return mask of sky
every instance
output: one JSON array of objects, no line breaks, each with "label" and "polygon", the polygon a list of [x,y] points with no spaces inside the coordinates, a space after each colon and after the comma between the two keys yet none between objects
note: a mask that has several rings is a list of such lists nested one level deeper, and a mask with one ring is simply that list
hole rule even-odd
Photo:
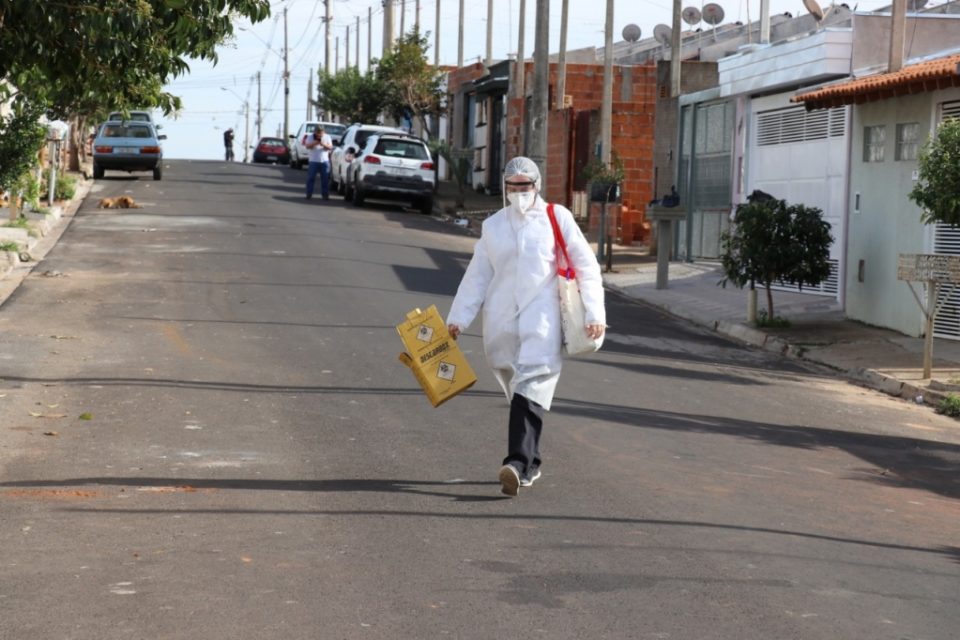
[{"label": "sky", "polygon": [[[316,88],[316,70],[324,64],[324,0],[271,0],[272,17],[254,25],[242,18],[234,22],[235,38],[218,48],[218,64],[190,59],[190,72],[169,83],[164,89],[182,98],[184,108],[174,117],[156,116],[166,137],[163,154],[169,158],[218,159],[223,157],[222,131],[233,127],[237,160],[242,160],[245,131],[245,102],[249,113],[249,145],[255,145],[257,133],[255,122],[258,99],[256,73],[260,71],[259,102],[262,115],[261,136],[282,135],[284,108],[283,65],[284,33],[284,8],[287,14],[287,57],[290,76],[289,133],[293,133],[308,117],[307,96],[311,75]],[[368,10],[372,8],[372,56],[382,55],[383,8],[381,0],[330,0],[332,17],[331,44],[331,70],[338,60],[333,51],[339,38],[339,69],[345,66],[347,27],[350,31],[350,65],[356,65],[356,19],[360,17],[360,70],[367,70]],[[604,46],[606,0],[569,0],[567,50]],[[651,36],[657,23],[671,24],[672,14],[671,0],[614,0],[614,42],[621,41],[623,28],[631,23],[640,26],[643,39]],[[493,59],[502,59],[517,51],[520,0],[493,0]],[[484,59],[486,50],[487,0],[464,0],[464,64]],[[457,65],[459,11],[459,0],[439,0],[441,20],[440,37],[440,65]],[[758,19],[760,0],[731,0],[717,2],[725,9],[724,23]],[[429,60],[433,63],[437,0],[420,0],[420,32],[430,32]],[[403,3],[403,27],[410,32],[415,22],[416,0],[395,0],[395,28],[399,33]],[[562,0],[550,0],[550,53],[558,52]],[[533,54],[536,0],[526,0],[525,55]],[[771,0],[771,13],[791,12],[794,16],[804,13],[803,0]],[[859,0],[860,10],[873,10],[890,4],[886,0]],[[704,6],[700,0],[686,0],[683,6]]]}]

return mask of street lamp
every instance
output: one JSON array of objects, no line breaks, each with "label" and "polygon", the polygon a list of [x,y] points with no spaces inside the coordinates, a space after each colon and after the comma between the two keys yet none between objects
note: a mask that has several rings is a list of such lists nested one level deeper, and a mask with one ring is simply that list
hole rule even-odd
[{"label": "street lamp", "polygon": [[244,149],[243,162],[246,163],[249,161],[248,151],[249,153],[249,103],[235,92],[227,87],[220,87],[221,90],[231,93],[240,100],[242,101],[244,110],[245,122]]}]

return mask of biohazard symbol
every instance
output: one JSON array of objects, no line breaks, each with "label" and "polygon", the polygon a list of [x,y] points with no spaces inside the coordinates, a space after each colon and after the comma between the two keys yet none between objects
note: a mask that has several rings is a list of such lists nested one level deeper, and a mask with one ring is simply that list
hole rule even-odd
[{"label": "biohazard symbol", "polygon": [[438,366],[437,377],[446,380],[451,381],[455,378],[456,366],[447,362],[441,361]]},{"label": "biohazard symbol", "polygon": [[429,325],[423,324],[419,326],[417,333],[417,339],[424,342],[431,342],[433,335],[433,330]]}]

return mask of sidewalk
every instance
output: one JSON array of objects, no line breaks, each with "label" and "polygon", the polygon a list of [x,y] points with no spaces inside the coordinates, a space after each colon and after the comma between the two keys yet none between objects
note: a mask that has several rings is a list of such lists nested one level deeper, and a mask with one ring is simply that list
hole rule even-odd
[{"label": "sidewalk", "polygon": [[[960,342],[938,339],[934,343],[933,380],[922,380],[923,340],[846,319],[836,299],[831,297],[775,291],[773,295],[776,315],[790,320],[790,327],[757,329],[746,322],[747,292],[728,285],[725,289],[717,285],[722,278],[719,262],[704,261],[692,263],[674,262],[670,264],[668,289],[655,289],[656,262],[645,247],[613,245],[612,272],[604,274],[604,281],[609,289],[660,308],[671,314],[756,347],[824,365],[855,382],[891,395],[936,406],[948,392],[960,392]],[[466,188],[464,208],[460,214],[454,209],[455,185],[448,181],[440,183],[437,196],[441,215],[477,233],[485,215],[502,207],[502,196],[488,196]],[[766,308],[765,293],[758,291],[758,309]]]}]

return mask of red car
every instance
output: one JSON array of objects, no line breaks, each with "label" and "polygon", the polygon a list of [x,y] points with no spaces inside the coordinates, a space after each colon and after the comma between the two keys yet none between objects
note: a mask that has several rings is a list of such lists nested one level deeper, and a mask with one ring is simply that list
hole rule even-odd
[{"label": "red car", "polygon": [[289,149],[286,144],[281,138],[275,137],[264,137],[259,140],[253,154],[253,163],[262,163],[288,164],[290,157]]}]

